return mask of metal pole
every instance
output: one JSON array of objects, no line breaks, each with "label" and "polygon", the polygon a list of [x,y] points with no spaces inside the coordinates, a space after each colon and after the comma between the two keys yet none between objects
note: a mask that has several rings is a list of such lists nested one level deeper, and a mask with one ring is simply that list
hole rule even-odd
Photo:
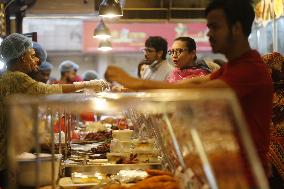
[{"label": "metal pole", "polygon": [[52,157],[51,165],[52,175],[52,188],[54,189],[56,188],[55,173],[55,163],[57,163],[55,159],[55,151],[54,136],[54,114],[52,110],[51,109],[50,116],[50,123],[51,133],[50,131],[51,136],[51,140],[52,148],[51,147]]},{"label": "metal pole", "polygon": [[40,160],[39,155],[40,151],[40,147],[39,142],[40,144],[39,138],[38,125],[39,127],[38,120],[38,108],[36,103],[32,108],[33,112],[34,121],[33,123],[34,137],[35,135],[36,158],[35,175],[35,188],[39,188],[40,178],[39,176],[40,172]]}]

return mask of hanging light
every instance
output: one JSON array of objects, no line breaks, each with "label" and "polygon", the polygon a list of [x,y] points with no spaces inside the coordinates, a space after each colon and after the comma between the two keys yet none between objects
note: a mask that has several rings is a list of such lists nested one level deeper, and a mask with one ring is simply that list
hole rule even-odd
[{"label": "hanging light", "polygon": [[103,17],[108,17],[112,18],[114,17],[123,16],[123,14],[122,9],[120,5],[119,0],[103,0],[99,7],[99,15]]},{"label": "hanging light", "polygon": [[93,36],[94,38],[103,39],[107,39],[111,37],[111,35],[110,31],[105,24],[102,19],[101,19],[99,23],[95,29]]},{"label": "hanging light", "polygon": [[108,40],[103,40],[101,41],[100,41],[99,45],[98,50],[106,52],[107,51],[108,51],[112,50],[112,46],[110,41]]}]

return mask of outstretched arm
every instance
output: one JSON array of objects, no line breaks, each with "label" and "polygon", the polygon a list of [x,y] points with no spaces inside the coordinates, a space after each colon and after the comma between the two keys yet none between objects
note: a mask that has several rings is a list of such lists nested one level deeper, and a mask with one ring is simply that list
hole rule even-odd
[{"label": "outstretched arm", "polygon": [[105,76],[108,80],[117,82],[123,85],[124,87],[136,90],[158,89],[163,89],[194,88],[211,88],[209,87],[219,88],[228,87],[228,86],[224,81],[220,80],[210,80],[210,75],[197,78],[187,79],[184,80],[176,83],[169,83],[161,81],[148,80],[144,80],[136,78],[129,76],[126,72],[119,68],[115,66],[109,66],[105,74]]}]

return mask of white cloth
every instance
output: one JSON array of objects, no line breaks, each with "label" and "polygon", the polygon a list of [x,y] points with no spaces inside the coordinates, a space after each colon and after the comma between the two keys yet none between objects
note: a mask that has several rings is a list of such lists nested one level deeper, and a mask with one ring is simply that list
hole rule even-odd
[{"label": "white cloth", "polygon": [[171,72],[173,68],[166,60],[162,60],[164,61],[156,62],[155,62],[148,66],[145,70],[143,76],[142,74],[142,79],[149,80],[153,80],[166,81],[167,78]]}]

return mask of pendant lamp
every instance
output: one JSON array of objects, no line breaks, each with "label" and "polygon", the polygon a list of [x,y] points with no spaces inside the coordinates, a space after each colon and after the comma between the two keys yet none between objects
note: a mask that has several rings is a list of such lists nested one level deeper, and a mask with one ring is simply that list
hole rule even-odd
[{"label": "pendant lamp", "polygon": [[99,15],[103,17],[110,17],[110,18],[114,17],[123,16],[123,14],[122,9],[120,5],[119,0],[103,0],[99,7]]},{"label": "pendant lamp", "polygon": [[103,39],[107,39],[111,37],[111,35],[110,31],[107,27],[102,19],[101,19],[99,23],[95,29],[94,32],[93,36],[94,38]]},{"label": "pendant lamp", "polygon": [[107,51],[108,51],[112,50],[112,46],[110,41],[108,40],[103,40],[101,41],[100,41],[99,45],[98,50],[106,52]]}]

